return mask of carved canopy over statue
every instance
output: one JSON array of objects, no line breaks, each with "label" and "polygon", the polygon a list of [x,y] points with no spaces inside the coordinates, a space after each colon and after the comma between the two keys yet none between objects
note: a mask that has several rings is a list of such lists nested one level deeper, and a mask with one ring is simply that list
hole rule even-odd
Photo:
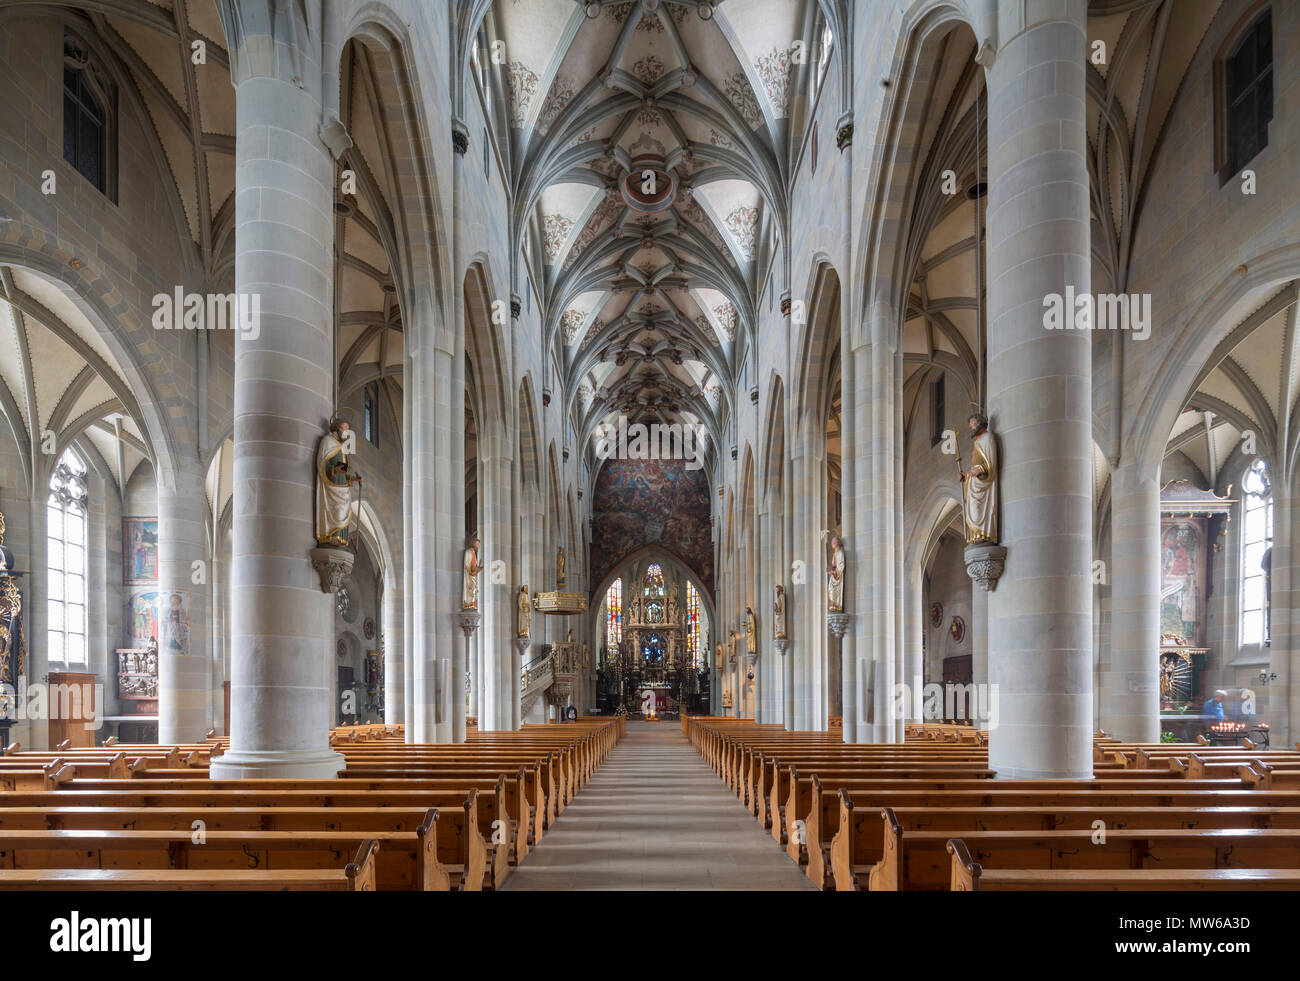
[{"label": "carved canopy over statue", "polygon": [[987,418],[981,413],[971,413],[968,422],[972,438],[971,469],[962,473],[966,543],[994,545],[998,543],[997,509],[998,505],[998,456],[995,436],[989,431]]},{"label": "carved canopy over statue", "polygon": [[347,419],[336,415],[331,421],[328,432],[321,438],[318,448],[316,474],[316,541],[318,546],[348,547],[352,545],[358,521],[360,500],[354,500],[351,488],[353,484],[362,485],[362,476],[351,467],[347,453],[354,447],[355,437],[350,434],[350,424]]}]

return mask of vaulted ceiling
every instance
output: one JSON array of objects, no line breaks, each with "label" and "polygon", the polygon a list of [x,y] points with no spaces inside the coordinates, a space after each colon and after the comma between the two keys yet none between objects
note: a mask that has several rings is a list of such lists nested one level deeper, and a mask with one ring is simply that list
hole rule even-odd
[{"label": "vaulted ceiling", "polygon": [[[624,412],[630,420],[702,423],[716,440],[732,407],[739,365],[755,329],[757,299],[777,241],[784,240],[791,139],[807,87],[821,76],[832,39],[824,32],[799,55],[790,39],[807,36],[816,21],[816,0],[730,0],[712,4],[643,0],[586,4],[565,0],[497,0],[488,16],[488,41],[504,41],[505,63],[499,69],[512,139],[510,169],[516,195],[515,230],[543,299],[545,337],[560,366],[582,433]],[[490,49],[484,46],[474,55],[480,71]]]}]

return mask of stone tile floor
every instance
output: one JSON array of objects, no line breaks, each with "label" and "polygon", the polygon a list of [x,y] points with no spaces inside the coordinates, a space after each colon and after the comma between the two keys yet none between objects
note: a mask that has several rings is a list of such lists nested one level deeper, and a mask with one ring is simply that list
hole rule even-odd
[{"label": "stone tile floor", "polygon": [[815,890],[813,885],[687,742],[676,722],[651,723],[629,722],[626,735],[532,852],[503,885],[503,890]]}]

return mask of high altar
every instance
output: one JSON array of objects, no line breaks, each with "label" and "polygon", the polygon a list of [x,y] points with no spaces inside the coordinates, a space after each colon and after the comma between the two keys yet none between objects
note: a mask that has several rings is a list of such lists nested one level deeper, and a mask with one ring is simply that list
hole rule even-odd
[{"label": "high altar", "polygon": [[651,705],[655,714],[677,710],[685,697],[692,693],[695,673],[691,668],[684,621],[684,605],[679,596],[680,583],[674,581],[668,586],[667,595],[644,595],[634,590],[626,609],[622,643],[619,652],[625,693],[636,701],[627,708],[633,712],[643,712],[646,705]]}]

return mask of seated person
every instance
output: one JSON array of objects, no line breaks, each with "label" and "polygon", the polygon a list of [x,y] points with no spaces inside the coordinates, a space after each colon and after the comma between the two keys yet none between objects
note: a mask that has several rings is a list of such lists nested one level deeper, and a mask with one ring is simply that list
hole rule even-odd
[{"label": "seated person", "polygon": [[1211,724],[1225,720],[1225,714],[1223,704],[1227,696],[1226,690],[1219,689],[1214,692],[1212,697],[1206,701],[1202,713],[1207,716]]}]

